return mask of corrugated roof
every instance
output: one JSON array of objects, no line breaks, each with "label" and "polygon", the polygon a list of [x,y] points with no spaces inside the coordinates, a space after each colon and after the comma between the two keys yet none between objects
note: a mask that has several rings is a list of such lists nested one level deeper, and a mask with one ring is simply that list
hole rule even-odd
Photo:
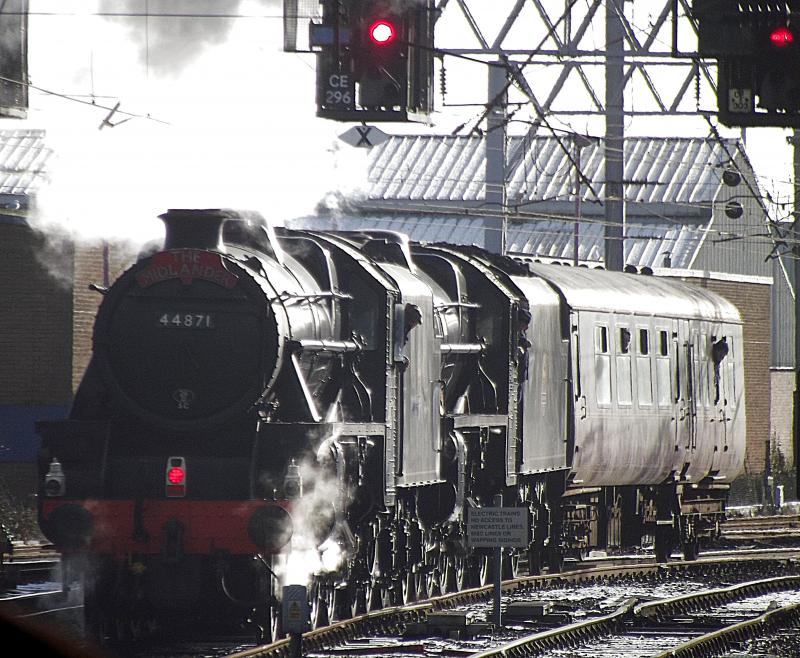
[{"label": "corrugated roof", "polygon": [[[352,230],[368,228],[400,231],[419,241],[485,245],[486,224],[497,227],[497,210],[485,207],[485,140],[479,136],[394,136],[371,150],[369,182],[365,195],[341,216],[293,221],[289,225]],[[628,137],[625,142],[625,192],[624,261],[633,266],[693,268],[703,247],[705,234],[713,225],[712,207],[719,194],[725,169],[737,169],[755,185],[755,178],[739,139]],[[507,251],[552,261],[571,262],[574,258],[576,154],[570,137],[508,137],[507,177],[508,221],[506,232]],[[585,264],[605,261],[605,221],[603,204],[605,156],[603,141],[594,141],[581,149],[579,163],[584,177],[579,235],[578,260]]]},{"label": "corrugated roof", "polygon": [[0,194],[27,195],[36,192],[43,184],[46,172],[46,165],[53,152],[45,143],[45,131],[40,129],[17,129],[13,130],[0,130]]},{"label": "corrugated roof", "polygon": [[[370,175],[367,197],[370,201],[479,202],[485,198],[485,139],[475,136],[393,136],[371,150],[370,157]],[[625,142],[625,197],[629,204],[671,204],[689,213],[697,213],[699,203],[711,203],[720,184],[722,173],[733,157],[741,159],[740,166],[747,166],[739,141],[734,139],[628,137]],[[508,140],[507,198],[510,207],[541,202],[574,200],[576,160],[571,138],[510,136]],[[590,204],[604,197],[604,143],[596,141],[580,149],[580,169],[590,185],[583,183],[583,199]]]}]

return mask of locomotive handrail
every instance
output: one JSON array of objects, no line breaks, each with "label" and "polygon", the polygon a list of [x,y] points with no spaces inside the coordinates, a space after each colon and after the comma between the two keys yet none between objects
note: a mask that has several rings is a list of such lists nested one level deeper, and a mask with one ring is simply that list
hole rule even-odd
[{"label": "locomotive handrail", "polygon": [[298,341],[302,350],[309,351],[319,352],[323,351],[339,353],[348,353],[357,352],[362,349],[361,345],[355,341],[339,341],[325,340],[303,339]]},{"label": "locomotive handrail", "polygon": [[485,347],[483,344],[473,343],[442,343],[440,346],[440,350],[442,354],[479,354],[485,352]]},{"label": "locomotive handrail", "polygon": [[283,303],[289,301],[312,301],[325,298],[346,299],[353,299],[352,295],[345,293],[331,291],[303,294],[291,293],[284,291],[274,298],[269,301],[272,302],[279,302]]},{"label": "locomotive handrail", "polygon": [[465,302],[453,301],[455,302],[450,302],[438,304],[435,305],[435,309],[454,308],[474,308],[478,309],[482,308],[482,305],[477,303],[471,302]]}]

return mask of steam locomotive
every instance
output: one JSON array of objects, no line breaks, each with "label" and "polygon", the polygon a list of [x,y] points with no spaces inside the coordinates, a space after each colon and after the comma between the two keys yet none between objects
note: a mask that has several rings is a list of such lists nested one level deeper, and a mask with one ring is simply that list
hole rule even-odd
[{"label": "steam locomotive", "polygon": [[66,420],[37,423],[42,442],[39,524],[69,564],[83,565],[86,622],[99,636],[124,638],[183,620],[227,619],[255,625],[263,641],[281,634],[279,595],[285,583],[308,583],[313,624],[487,582],[489,552],[467,542],[470,510],[497,504],[526,510],[528,545],[505,551],[504,575],[560,570],[565,558],[578,558],[590,551],[653,547],[659,561],[679,547],[688,559],[696,557],[701,538],[718,534],[730,483],[743,467],[745,428],[742,321],[734,305],[707,290],[647,275],[550,265],[495,255],[476,247],[412,243],[403,235],[383,231],[331,232],[274,228],[256,213],[227,210],[171,210],[160,216],[167,226],[164,246],[148,251],[106,291],[95,320],[92,357]]}]

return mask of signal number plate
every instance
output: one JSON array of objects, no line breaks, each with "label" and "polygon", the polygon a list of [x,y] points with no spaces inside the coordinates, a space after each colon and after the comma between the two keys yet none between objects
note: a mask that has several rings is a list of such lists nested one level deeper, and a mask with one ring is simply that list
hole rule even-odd
[{"label": "signal number plate", "polygon": [[728,111],[732,113],[752,113],[754,109],[752,90],[748,88],[732,88],[728,90]]},{"label": "signal number plate", "polygon": [[157,315],[157,323],[159,327],[166,328],[189,329],[210,329],[214,327],[214,315],[207,313],[164,312]]}]

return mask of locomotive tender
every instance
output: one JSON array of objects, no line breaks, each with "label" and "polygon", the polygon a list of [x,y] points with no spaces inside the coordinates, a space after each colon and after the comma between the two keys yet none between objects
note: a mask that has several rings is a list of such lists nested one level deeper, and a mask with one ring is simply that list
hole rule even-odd
[{"label": "locomotive tender", "polygon": [[377,231],[335,233],[272,228],[256,213],[221,210],[171,210],[163,215],[167,234],[163,248],[145,254],[105,292],[94,329],[93,355],[67,420],[37,424],[42,439],[40,525],[69,563],[84,563],[86,621],[101,635],[124,637],[163,619],[228,617],[252,622],[267,640],[280,631],[278,598],[282,584],[308,578],[314,624],[376,608],[486,582],[488,552],[466,544],[468,509],[488,505],[501,493],[504,506],[524,507],[530,521],[530,545],[507,553],[506,573],[560,569],[564,557],[599,549],[634,548],[652,543],[661,561],[678,545],[689,559],[697,555],[699,538],[719,533],[729,484],[743,467],[745,432],[741,319],[733,304],[704,289],[650,276],[542,264],[494,255],[475,247],[412,243],[400,234]]}]

